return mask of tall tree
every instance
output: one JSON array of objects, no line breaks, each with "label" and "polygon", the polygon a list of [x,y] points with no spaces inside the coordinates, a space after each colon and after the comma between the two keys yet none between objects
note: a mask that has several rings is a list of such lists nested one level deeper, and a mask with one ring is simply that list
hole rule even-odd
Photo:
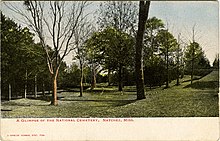
[{"label": "tall tree", "polygon": [[[21,30],[15,22],[8,18],[3,15],[1,11],[1,60],[2,86],[2,90],[4,93],[4,90],[8,90],[8,100],[11,100],[12,94],[13,93],[12,90],[13,89],[12,84],[15,80],[14,81],[16,74],[18,74],[20,71],[19,63],[18,61],[20,57],[19,52],[21,52],[20,48],[16,46],[20,46],[19,42],[20,43],[18,39],[21,37]],[[21,40],[23,39],[22,37]]]},{"label": "tall tree", "polygon": [[[161,65],[161,62],[159,61],[163,61],[158,57],[160,57],[158,54],[159,49],[156,43],[157,39],[156,41],[157,34],[158,34],[160,30],[164,29],[164,24],[162,20],[155,17],[151,17],[153,18],[149,18],[146,23],[146,28],[144,38],[144,45],[143,54],[145,77],[143,78],[147,78],[145,80],[145,85],[146,83],[150,85],[150,88],[158,82],[158,85],[161,85],[159,80],[158,77],[161,77],[162,72],[161,74],[157,73],[157,68],[159,68],[158,64],[159,65]],[[160,80],[162,80],[161,78]]]},{"label": "tall tree", "polygon": [[[134,37],[136,35],[137,19],[138,18],[137,15],[138,15],[137,10],[138,7],[137,6],[134,2],[128,1],[109,1],[107,2],[102,2],[98,11],[99,14],[98,23],[102,29],[109,28],[107,27],[112,27],[118,31],[129,34],[130,35]],[[122,64],[121,67],[118,68],[120,73],[118,73],[119,81],[123,80],[122,79],[123,72],[122,71]],[[110,73],[111,75],[112,69],[110,65],[109,64],[108,73],[108,78],[110,78]],[[119,89],[121,92],[122,88],[122,82],[119,82]],[[122,38],[116,38],[115,42],[121,42],[120,39]],[[119,36],[117,35],[112,35],[115,36]],[[116,32],[115,32],[116,34],[118,33]],[[120,48],[119,46],[118,50]]]},{"label": "tall tree", "polygon": [[[1,33],[2,41],[1,39],[2,47],[2,53],[1,51],[2,59],[2,68],[3,84],[9,83],[8,84],[10,89],[9,91],[11,92],[16,91],[16,94],[20,93],[25,94],[21,96],[23,96],[25,99],[27,95],[28,81],[32,79],[36,76],[40,69],[43,69],[42,63],[44,62],[43,54],[44,54],[43,50],[39,46],[34,43],[33,38],[34,34],[30,32],[28,28],[27,27],[23,28],[22,28],[15,23],[15,22],[1,14]],[[15,87],[18,86],[17,88]]]},{"label": "tall tree", "polygon": [[163,29],[161,30],[160,31],[157,36],[157,44],[160,50],[162,56],[163,56],[166,63],[166,88],[170,87],[169,86],[169,79],[170,81],[169,74],[169,62],[172,60],[168,57],[173,55],[173,52],[177,46],[177,42],[173,35],[167,30]]},{"label": "tall tree", "polygon": [[94,54],[95,52],[96,54],[96,60],[101,64],[104,69],[112,70],[113,71],[117,71],[118,77],[118,81],[119,91],[122,91],[123,83],[122,85],[123,73],[123,69],[132,64],[128,62],[132,62],[133,56],[133,50],[134,40],[131,36],[116,29],[111,27],[107,27],[107,28],[100,32],[95,33],[89,40],[87,45],[89,46],[90,50],[92,50]]},{"label": "tall tree", "polygon": [[75,32],[74,31],[74,36],[76,40],[76,48],[75,52],[76,54],[76,58],[77,58],[79,62],[80,72],[80,95],[78,96],[82,97],[83,91],[83,85],[84,69],[85,65],[87,56],[86,47],[86,41],[92,33],[94,28],[92,26],[89,22],[88,20],[83,17],[80,18],[84,18],[81,23],[77,26]]},{"label": "tall tree", "polygon": [[[77,26],[81,23],[83,18],[81,18],[83,11],[88,5],[88,3],[83,1],[79,2],[69,2],[51,1],[47,2],[39,1],[30,1],[28,0],[24,2],[25,9],[28,11],[28,14],[19,9],[12,5],[8,7],[23,16],[27,23],[37,35],[44,50],[46,54],[45,57],[47,61],[48,69],[53,79],[53,91],[51,103],[53,105],[58,105],[57,96],[57,78],[59,71],[60,65],[63,60],[71,51],[75,49],[75,43],[76,41],[74,37],[74,33]],[[48,40],[52,42],[53,52],[51,55],[47,47]],[[83,16],[85,17],[88,15],[86,14]]]},{"label": "tall tree", "polygon": [[135,58],[135,65],[136,79],[137,97],[138,100],[147,98],[145,96],[144,84],[143,67],[143,39],[145,30],[145,26],[148,16],[150,5],[150,1],[140,1],[139,4],[139,14],[138,29],[136,39],[135,51],[136,49]]},{"label": "tall tree", "polygon": [[198,61],[202,54],[203,54],[201,46],[195,41],[196,32],[195,31],[196,23],[192,28],[192,42],[191,40],[190,45],[187,46],[186,52],[185,54],[187,62],[188,64],[190,61],[190,66],[189,64],[187,65],[191,67],[190,72],[191,70],[190,74],[191,72],[191,84],[193,83],[194,69],[196,63],[198,63]]},{"label": "tall tree", "polygon": [[102,63],[103,65],[103,51],[101,51],[102,49],[102,42],[104,41],[100,41],[100,37],[99,32],[94,32],[91,37],[87,40],[86,41],[86,48],[87,58],[86,58],[88,62],[88,66],[90,67],[91,71],[91,90],[93,90],[96,86],[96,77],[97,73],[101,66]]},{"label": "tall tree", "polygon": [[197,64],[203,53],[202,50],[201,45],[200,47],[199,43],[195,42],[193,42],[189,44],[186,48],[185,54],[186,66],[189,71],[190,68],[191,78],[191,85],[193,82],[194,70],[195,64]]}]

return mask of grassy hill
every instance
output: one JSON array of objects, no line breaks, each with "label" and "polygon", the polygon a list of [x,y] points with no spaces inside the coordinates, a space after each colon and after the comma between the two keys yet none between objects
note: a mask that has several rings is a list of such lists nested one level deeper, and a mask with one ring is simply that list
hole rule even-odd
[{"label": "grassy hill", "polygon": [[41,100],[41,98],[35,99],[20,99],[3,102],[1,107],[2,111],[2,117],[10,118],[11,117],[61,117],[65,118],[78,117],[215,117],[219,116],[219,101],[218,97],[219,85],[218,71],[214,71],[202,78],[194,81],[193,84],[190,84],[190,76],[185,76],[181,81],[181,86],[175,86],[176,81],[171,82],[170,88],[166,89],[159,87],[152,89],[146,88],[146,99],[136,101],[135,86],[125,87],[123,93],[117,91],[117,87],[98,87],[93,91],[85,90],[83,97],[78,97],[79,92],[62,92],[58,94],[59,98],[59,106],[49,106],[50,102],[45,100]]}]

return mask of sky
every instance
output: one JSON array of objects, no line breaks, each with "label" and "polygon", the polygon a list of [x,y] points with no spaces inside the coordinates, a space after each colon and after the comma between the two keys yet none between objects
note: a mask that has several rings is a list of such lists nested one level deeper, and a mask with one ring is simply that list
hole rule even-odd
[{"label": "sky", "polygon": [[[178,34],[181,34],[180,38],[183,46],[187,43],[188,45],[192,39],[192,29],[195,25],[195,41],[199,43],[204,51],[206,56],[209,60],[211,65],[214,60],[216,55],[219,51],[219,15],[218,2],[214,1],[213,2],[209,1],[190,1],[186,2],[182,1],[152,1],[150,7],[149,13],[149,17],[156,17],[163,20],[165,24],[168,28],[171,33],[177,38]],[[22,25],[18,20],[20,17],[11,11],[6,7],[2,3],[1,7],[3,14],[13,19],[18,23]],[[91,12],[97,9],[100,2],[95,1],[92,5],[88,10]],[[70,56],[67,56],[65,60],[66,60],[67,64],[72,64],[72,58],[73,54],[70,54]],[[22,2],[14,2],[14,4],[18,6],[22,4]],[[93,14],[90,18],[95,18]]]}]

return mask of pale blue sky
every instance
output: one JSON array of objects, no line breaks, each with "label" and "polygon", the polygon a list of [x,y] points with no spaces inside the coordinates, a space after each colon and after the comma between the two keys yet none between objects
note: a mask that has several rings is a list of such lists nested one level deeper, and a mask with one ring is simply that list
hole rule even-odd
[{"label": "pale blue sky", "polygon": [[181,37],[184,41],[188,43],[190,39],[192,42],[192,28],[196,23],[195,29],[196,33],[195,40],[200,43],[206,55],[210,61],[212,63],[215,57],[215,54],[220,51],[219,50],[218,48],[219,44],[219,34],[218,36],[219,30],[219,15],[218,2],[198,2],[193,1],[189,2],[173,2],[175,1],[169,2],[162,2],[156,1],[151,3],[150,11],[149,15],[150,17],[155,16],[163,20],[165,23],[168,22],[169,28],[173,34],[177,37],[178,33],[181,33]]},{"label": "pale blue sky", "polygon": [[[185,2],[177,1],[152,1],[151,3],[149,17],[153,17],[154,16],[163,20],[165,24],[168,23],[168,27],[171,32],[177,37],[178,34],[181,33],[181,37],[184,42],[189,43],[190,40],[192,40],[192,28],[196,23],[195,29],[196,33],[195,40],[200,43],[205,53],[211,64],[212,64],[216,54],[220,51],[218,50],[219,42],[219,15],[218,2],[192,1]],[[3,4],[1,8],[4,14],[10,18],[19,17],[12,12],[7,9]],[[100,2],[95,2],[93,6],[88,10],[91,11],[97,9]],[[72,62],[71,59],[72,55],[66,58],[68,63]],[[16,5],[20,2],[15,2]]]}]

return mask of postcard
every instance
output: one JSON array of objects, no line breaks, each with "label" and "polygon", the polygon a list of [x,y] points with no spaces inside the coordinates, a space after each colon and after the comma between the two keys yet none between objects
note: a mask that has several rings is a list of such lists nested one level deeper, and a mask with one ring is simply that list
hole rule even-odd
[{"label": "postcard", "polygon": [[209,140],[218,141],[220,132],[219,127],[219,3],[215,1],[78,1],[3,1],[1,11],[1,140],[25,141],[34,140],[62,141],[69,140],[95,140],[179,140]]}]

